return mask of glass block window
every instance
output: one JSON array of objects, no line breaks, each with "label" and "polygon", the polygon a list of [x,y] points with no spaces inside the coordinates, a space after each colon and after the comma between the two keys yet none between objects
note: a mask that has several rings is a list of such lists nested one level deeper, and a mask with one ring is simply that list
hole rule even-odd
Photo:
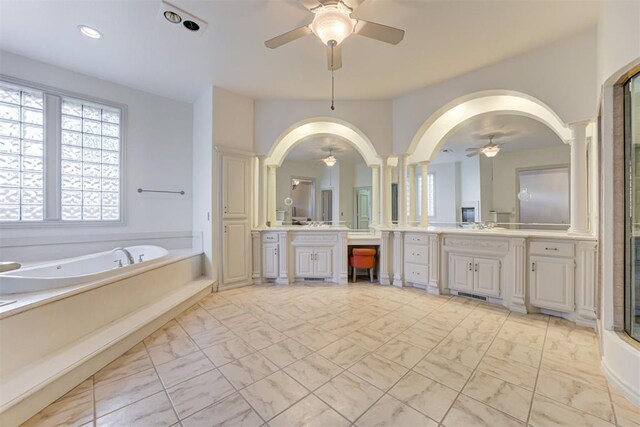
[{"label": "glass block window", "polygon": [[44,96],[41,92],[0,82],[0,221],[43,221],[44,215]]},{"label": "glass block window", "polygon": [[120,110],[101,105],[85,103],[74,99],[62,98],[61,119],[61,220],[66,221],[120,221]]},{"label": "glass block window", "polygon": [[435,173],[427,173],[427,182],[428,188],[427,186],[428,200],[428,217],[435,217]]}]

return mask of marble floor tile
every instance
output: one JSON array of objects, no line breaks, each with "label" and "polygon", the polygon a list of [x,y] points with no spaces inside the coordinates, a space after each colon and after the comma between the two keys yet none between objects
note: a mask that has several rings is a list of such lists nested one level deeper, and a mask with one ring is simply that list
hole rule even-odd
[{"label": "marble floor tile", "polygon": [[585,412],[609,422],[615,422],[611,403],[609,397],[608,391],[604,391],[586,383],[577,380],[573,377],[569,375],[555,371],[548,371],[542,368],[539,373],[536,392],[557,402],[559,402]]},{"label": "marble floor tile", "polygon": [[576,361],[569,363],[554,358],[542,357],[541,368],[550,371],[556,371],[561,373],[568,374],[576,379],[606,391],[608,388],[608,383],[606,378],[598,367],[590,363],[584,363]]},{"label": "marble floor tile", "polygon": [[206,407],[219,401],[235,392],[234,388],[218,370],[212,370],[167,389],[167,391],[179,417],[182,419]]},{"label": "marble floor tile", "polygon": [[278,370],[278,367],[268,360],[266,357],[259,353],[252,353],[252,354],[236,360],[219,368],[222,373],[233,385],[238,390],[243,388],[269,375]]},{"label": "marble floor tile", "polygon": [[640,427],[640,407],[636,406],[632,403],[612,386],[610,387],[610,391],[613,403],[617,424],[622,427]]},{"label": "marble floor tile", "polygon": [[438,427],[437,423],[426,416],[389,395],[385,395],[377,402],[360,418],[356,421],[355,425],[361,427]]},{"label": "marble floor tile", "polygon": [[305,346],[315,351],[319,350],[324,347],[338,340],[339,337],[320,328],[316,327],[294,337],[292,338]]},{"label": "marble floor tile", "polygon": [[166,393],[163,391],[138,401],[132,404],[110,413],[96,420],[96,427],[146,426],[169,426],[175,424],[178,420],[168,399]]},{"label": "marble floor tile", "polygon": [[365,356],[368,352],[366,349],[346,339],[341,339],[321,349],[318,353],[344,369],[346,369],[351,366]]},{"label": "marble floor tile", "polygon": [[218,307],[213,310],[209,311],[214,317],[223,323],[227,320],[233,317],[243,314],[248,313],[243,309],[234,304],[230,304]]},{"label": "marble floor tile", "polygon": [[201,300],[200,299],[199,305],[206,309],[207,311],[216,309],[233,304],[228,300],[219,294],[219,293],[209,295]]},{"label": "marble floor tile", "polygon": [[429,354],[447,359],[455,363],[460,364],[474,370],[484,355],[485,351],[471,344],[462,342],[453,342],[446,338]]},{"label": "marble floor tile", "polygon": [[576,361],[597,366],[600,362],[599,348],[596,346],[592,347],[573,344],[568,342],[550,341],[546,341],[543,352],[544,357],[552,358],[570,363]]},{"label": "marble floor tile", "polygon": [[287,339],[287,336],[268,326],[264,326],[253,329],[247,333],[242,335],[242,338],[251,346],[257,350],[260,350],[281,341]]},{"label": "marble floor tile", "polygon": [[243,340],[239,338],[235,338],[203,349],[203,353],[218,367],[231,362],[254,352],[256,350],[251,347]]},{"label": "marble floor tile", "polygon": [[363,348],[367,349],[369,351],[373,351],[382,346],[385,342],[389,340],[389,337],[372,329],[365,327],[350,334],[344,337],[345,339],[358,345]]},{"label": "marble floor tile", "polygon": [[334,427],[348,427],[351,423],[315,396],[309,395],[289,408],[269,422],[269,427],[325,427],[329,426]]},{"label": "marble floor tile", "polygon": [[504,340],[500,338],[496,338],[488,349],[487,354],[504,359],[525,364],[535,368],[539,367],[542,355],[542,351],[526,346],[528,345],[519,344],[509,341]]},{"label": "marble floor tile", "polygon": [[190,336],[200,348],[205,348],[228,341],[239,337],[235,333],[225,326],[219,326]]},{"label": "marble floor tile", "polygon": [[421,319],[429,313],[425,311],[410,305],[404,305],[393,311],[393,313],[399,315],[411,318],[417,321]]},{"label": "marble floor tile", "polygon": [[538,350],[542,350],[546,335],[546,330],[543,328],[522,324],[510,323],[503,326],[498,333],[498,338],[518,344],[533,348]]},{"label": "marble floor tile", "polygon": [[94,388],[95,408],[97,417],[101,416],[142,399],[163,390],[163,386],[154,369],[150,369],[125,377],[121,379],[99,385]]},{"label": "marble floor tile", "polygon": [[526,423],[532,398],[533,392],[517,386],[477,370],[469,380],[463,390],[462,393],[494,408]]},{"label": "marble floor tile", "polygon": [[335,376],[341,373],[343,369],[339,366],[335,364],[318,354],[315,353],[293,363],[285,368],[284,371],[300,383],[310,390],[314,390],[328,381]]},{"label": "marble floor tile", "polygon": [[368,325],[368,327],[388,337],[392,337],[404,331],[416,321],[410,318],[406,319],[392,313],[385,316],[379,319]]},{"label": "marble floor tile", "polygon": [[540,395],[534,395],[529,422],[529,425],[535,427],[574,427],[578,426],[585,427],[613,427],[614,424],[609,423],[601,419],[585,413]]},{"label": "marble floor tile", "polygon": [[188,337],[181,337],[162,344],[156,345],[148,348],[148,352],[151,359],[156,366],[179,358],[195,352],[199,350],[195,343]]},{"label": "marble floor tile", "polygon": [[478,427],[509,427],[524,426],[525,424],[511,417],[471,398],[461,394],[456,400],[443,421],[442,425],[448,427],[467,427],[471,426]]},{"label": "marble floor tile", "polygon": [[145,346],[150,347],[155,345],[164,344],[174,339],[187,337],[188,335],[184,330],[177,322],[176,320],[171,320],[164,325],[159,329],[143,340]]},{"label": "marble floor tile", "polygon": [[376,350],[375,353],[410,369],[420,360],[425,356],[428,351],[420,347],[415,346],[409,343],[395,339],[393,339]]},{"label": "marble floor tile", "polygon": [[428,351],[436,347],[443,338],[432,331],[425,331],[424,328],[414,326],[404,331],[395,337],[398,340],[406,342],[424,349]]},{"label": "marble floor tile", "polygon": [[362,415],[369,407],[383,395],[382,391],[371,384],[346,370],[313,393],[316,395],[352,422]]},{"label": "marble floor tile", "polygon": [[520,363],[498,358],[487,354],[483,358],[477,368],[477,370],[486,373],[515,385],[525,388],[529,390],[533,390],[535,386],[538,371],[536,368]]},{"label": "marble floor tile", "polygon": [[221,401],[202,410],[181,421],[182,425],[185,427],[260,427],[264,422],[240,394],[234,393]]},{"label": "marble floor tile", "polygon": [[168,388],[183,381],[187,380],[210,370],[214,369],[214,366],[208,358],[203,353],[199,351],[175,360],[157,366],[156,369],[164,386]]},{"label": "marble floor tile", "polygon": [[283,324],[287,325],[282,329],[279,330],[288,337],[292,337],[298,335],[315,328],[317,326],[312,323],[307,322],[302,320],[297,319],[292,322],[286,322]]},{"label": "marble floor tile", "polygon": [[218,327],[222,324],[203,308],[197,304],[184,312],[176,318],[176,320],[188,334],[195,334],[213,328]]},{"label": "marble floor tile", "polygon": [[375,354],[370,354],[358,362],[349,369],[350,372],[362,378],[384,391],[392,387],[408,370],[408,369],[396,363]]},{"label": "marble floor tile", "polygon": [[535,326],[546,329],[548,325],[550,316],[545,314],[537,314],[533,313],[527,314],[523,314],[515,312],[510,312],[506,322],[510,323],[513,322],[517,323],[531,326]]},{"label": "marble floor tile", "polygon": [[429,354],[414,366],[413,370],[423,375],[460,392],[474,370],[458,363],[453,363],[449,360],[443,357],[431,354]]},{"label": "marble floor tile", "polygon": [[93,420],[94,412],[93,390],[91,387],[89,390],[75,394],[70,396],[66,395],[44,409],[24,423],[21,427],[31,427],[40,426],[45,427],[64,426],[81,426]]},{"label": "marble floor tile", "polygon": [[95,374],[94,379],[96,384],[115,380],[152,368],[153,364],[145,348],[144,344],[140,343],[103,368]]},{"label": "marble floor tile", "polygon": [[292,378],[282,371],[279,371],[251,385],[240,391],[242,395],[258,413],[265,420],[269,420],[310,393]]},{"label": "marble floor tile", "polygon": [[389,394],[434,420],[440,422],[455,400],[458,395],[458,392],[426,377],[410,370],[388,393]]},{"label": "marble floor tile", "polygon": [[292,339],[287,339],[261,350],[261,353],[280,368],[287,366],[296,361],[303,358],[312,353],[312,350]]}]

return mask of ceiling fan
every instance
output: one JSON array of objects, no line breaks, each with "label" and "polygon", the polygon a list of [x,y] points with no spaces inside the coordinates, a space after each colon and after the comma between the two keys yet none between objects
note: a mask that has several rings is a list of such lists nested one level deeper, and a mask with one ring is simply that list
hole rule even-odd
[{"label": "ceiling fan", "polygon": [[494,143],[493,144],[494,135],[489,135],[489,143],[479,148],[466,148],[467,157],[472,157],[477,155],[482,154],[490,158],[495,157],[499,152],[502,146]]},{"label": "ceiling fan", "polygon": [[285,33],[266,41],[264,46],[274,49],[297,39],[313,33],[327,46],[328,69],[332,71],[342,68],[341,50],[340,45],[350,34],[356,34],[395,45],[402,41],[405,32],[403,30],[351,17],[353,11],[365,0],[299,0],[302,5],[314,14],[313,20],[308,24]]}]

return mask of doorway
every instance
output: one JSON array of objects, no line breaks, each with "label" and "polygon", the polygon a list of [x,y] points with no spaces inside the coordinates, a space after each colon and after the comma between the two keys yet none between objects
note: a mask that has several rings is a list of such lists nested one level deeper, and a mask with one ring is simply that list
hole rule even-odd
[{"label": "doorway", "polygon": [[355,189],[355,229],[360,230],[368,230],[371,216],[371,187],[360,187]]},{"label": "doorway", "polygon": [[518,203],[517,221],[520,229],[549,229],[568,230],[570,220],[570,194],[569,166],[550,166],[541,168],[521,169],[517,171],[517,191],[523,193],[526,197],[517,197]]},{"label": "doorway", "polygon": [[321,192],[321,220],[326,223],[332,223],[333,202],[332,204],[333,198],[333,191],[330,189],[326,190],[322,189]]}]

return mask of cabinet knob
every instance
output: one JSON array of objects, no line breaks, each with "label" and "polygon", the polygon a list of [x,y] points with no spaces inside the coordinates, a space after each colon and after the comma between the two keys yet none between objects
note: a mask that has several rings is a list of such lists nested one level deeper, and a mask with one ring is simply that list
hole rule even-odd
[{"label": "cabinet knob", "polygon": [[475,266],[475,270],[473,270],[477,272],[478,270],[478,263],[476,263]]},{"label": "cabinet knob", "polygon": [[532,262],[531,267],[531,271],[534,272],[535,272],[535,262]]}]

